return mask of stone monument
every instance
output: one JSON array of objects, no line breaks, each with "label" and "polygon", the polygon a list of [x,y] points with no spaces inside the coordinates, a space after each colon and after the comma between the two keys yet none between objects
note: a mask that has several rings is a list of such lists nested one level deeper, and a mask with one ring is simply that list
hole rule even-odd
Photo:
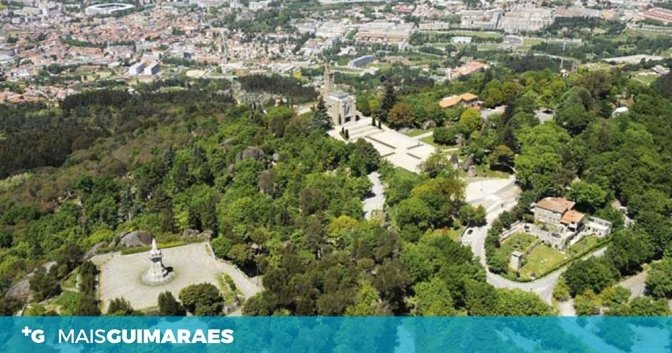
[{"label": "stone monument", "polygon": [[164,266],[162,259],[162,253],[157,246],[156,239],[152,238],[152,248],[149,253],[149,257],[151,262],[149,268],[142,276],[142,283],[151,286],[158,286],[169,282],[176,276],[172,268]]},{"label": "stone monument", "polygon": [[522,252],[518,251],[513,251],[511,255],[510,264],[509,262],[509,267],[515,271],[517,271],[522,267],[523,263],[523,258],[524,254]]}]

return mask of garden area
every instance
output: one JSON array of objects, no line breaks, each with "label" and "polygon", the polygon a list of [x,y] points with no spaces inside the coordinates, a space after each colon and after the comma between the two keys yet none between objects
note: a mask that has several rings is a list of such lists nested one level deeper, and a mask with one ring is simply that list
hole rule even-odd
[{"label": "garden area", "polygon": [[519,271],[519,278],[525,280],[531,280],[556,268],[568,259],[566,254],[545,244],[540,244],[533,249],[524,259],[523,264]]},{"label": "garden area", "polygon": [[517,233],[506,239],[502,242],[500,247],[497,251],[497,256],[507,260],[507,263],[514,251],[517,251],[525,253],[528,248],[539,239],[535,236],[530,234],[524,233]]},{"label": "garden area", "polygon": [[[574,259],[583,256],[604,244],[600,239],[594,236],[586,236],[573,245],[565,252],[556,249],[544,243],[539,244],[540,240],[534,235],[523,233],[516,233],[503,241],[496,252],[496,256],[506,263],[507,269],[505,276],[511,279],[525,281],[533,280],[539,278],[560,267]],[[526,254],[523,258],[523,265],[517,272],[508,267],[511,255],[515,250]]]},{"label": "garden area", "polygon": [[569,255],[573,257],[580,256],[595,248],[600,243],[600,239],[594,236],[585,236],[580,240],[576,243],[570,247],[568,251]]}]

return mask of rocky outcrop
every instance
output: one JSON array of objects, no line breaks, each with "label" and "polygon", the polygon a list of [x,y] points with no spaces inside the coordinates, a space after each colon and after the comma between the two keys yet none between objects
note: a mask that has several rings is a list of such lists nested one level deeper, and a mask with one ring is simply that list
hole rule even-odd
[{"label": "rocky outcrop", "polygon": [[126,233],[122,235],[116,247],[122,247],[126,248],[146,246],[150,245],[152,241],[153,234],[147,231],[141,230]]},{"label": "rocky outcrop", "polygon": [[83,259],[84,261],[88,260],[97,254],[99,250],[105,248],[106,244],[105,242],[101,242],[96,244],[92,247],[84,254]]},{"label": "rocky outcrop", "polygon": [[251,146],[246,148],[236,156],[236,160],[239,161],[248,159],[252,159],[257,161],[261,160],[265,157],[265,153],[264,152],[261,148],[255,146]]}]

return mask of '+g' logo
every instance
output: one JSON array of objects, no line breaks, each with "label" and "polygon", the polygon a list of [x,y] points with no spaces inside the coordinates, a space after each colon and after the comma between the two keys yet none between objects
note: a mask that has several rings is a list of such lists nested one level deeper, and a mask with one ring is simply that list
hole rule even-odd
[{"label": "'+g' logo", "polygon": [[33,330],[26,326],[21,331],[22,334],[26,337],[30,336],[30,339],[35,343],[39,344],[44,343],[45,340],[44,331],[40,329]]}]

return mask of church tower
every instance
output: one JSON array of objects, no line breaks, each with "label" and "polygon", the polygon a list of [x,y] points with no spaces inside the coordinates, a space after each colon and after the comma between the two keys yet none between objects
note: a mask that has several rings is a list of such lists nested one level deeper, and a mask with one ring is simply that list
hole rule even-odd
[{"label": "church tower", "polygon": [[330,69],[329,65],[325,65],[324,74],[324,83],[323,87],[322,94],[325,100],[333,91],[334,93],[334,74]]}]

